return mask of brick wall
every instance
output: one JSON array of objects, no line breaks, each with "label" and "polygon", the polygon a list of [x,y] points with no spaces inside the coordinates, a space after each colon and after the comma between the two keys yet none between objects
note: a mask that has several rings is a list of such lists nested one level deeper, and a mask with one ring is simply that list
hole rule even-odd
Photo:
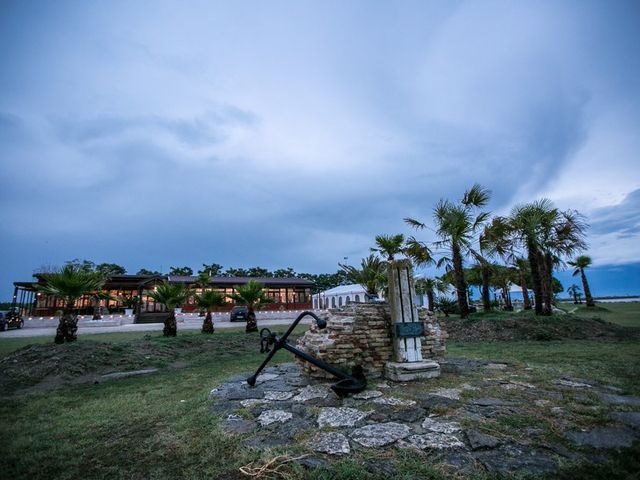
[{"label": "brick wall", "polygon": [[[392,359],[393,349],[391,334],[391,318],[388,304],[352,304],[341,309],[331,309],[326,317],[328,326],[322,330],[318,329],[315,324],[298,341],[298,347],[330,364],[348,371],[355,365],[361,365],[369,379],[382,376],[385,364]],[[446,334],[432,314],[421,308],[418,315],[425,327],[426,336],[422,338],[422,351],[424,359],[435,359],[442,358],[446,352],[445,342]],[[331,377],[331,375],[306,362],[298,359],[304,371],[313,377]]]}]

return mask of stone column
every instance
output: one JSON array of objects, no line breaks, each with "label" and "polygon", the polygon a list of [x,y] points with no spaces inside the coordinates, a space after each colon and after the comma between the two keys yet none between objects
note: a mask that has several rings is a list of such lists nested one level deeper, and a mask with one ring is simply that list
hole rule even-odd
[{"label": "stone column", "polygon": [[392,262],[388,267],[389,295],[389,303],[391,311],[393,344],[394,348],[393,361],[386,364],[385,371],[386,377],[395,381],[409,381],[419,379],[438,377],[441,369],[436,361],[424,361],[422,355],[422,338],[425,334],[423,324],[419,318],[415,301],[416,295],[411,261],[405,259]]}]

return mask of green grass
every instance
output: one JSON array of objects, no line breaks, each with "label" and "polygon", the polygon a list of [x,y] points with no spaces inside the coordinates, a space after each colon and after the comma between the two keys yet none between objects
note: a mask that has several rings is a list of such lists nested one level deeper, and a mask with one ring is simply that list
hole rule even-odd
[{"label": "green grass", "polygon": [[[123,351],[144,341],[157,352],[174,354],[156,374],[95,384],[67,385],[53,390],[24,392],[19,390],[1,392],[0,407],[0,445],[4,446],[0,467],[4,478],[21,479],[101,479],[246,478],[238,475],[239,466],[264,463],[283,450],[257,452],[242,446],[241,438],[225,434],[220,427],[221,417],[210,411],[209,391],[230,376],[254,370],[265,357],[259,353],[258,336],[230,331],[218,331],[211,337],[191,331],[180,333],[177,339],[165,339],[158,333],[140,332],[80,336],[78,343],[107,342],[122,346]],[[448,345],[449,355],[512,362],[527,369],[534,381],[546,381],[566,375],[593,380],[623,388],[626,393],[640,394],[640,349],[635,342],[553,341],[534,342],[452,343]],[[384,459],[385,452],[356,452],[349,458],[337,460],[328,467],[307,471],[295,466],[290,471],[294,478],[329,479],[439,479],[447,476],[424,459],[409,452],[394,452],[396,475],[387,475],[374,468],[367,470],[363,467],[368,461]],[[613,464],[602,464],[596,469],[585,471],[589,478],[622,478],[637,465],[624,455]],[[17,338],[0,340],[0,358],[29,344],[51,342],[51,338],[23,339]],[[534,420],[524,416],[511,419],[503,428],[512,429],[530,426]],[[280,351],[274,361],[292,361],[292,355]],[[444,374],[433,385],[446,385],[450,379]],[[178,368],[173,365],[175,357],[183,364]]]},{"label": "green grass", "polygon": [[[640,302],[600,303],[596,303],[596,307],[592,309],[582,305],[578,306],[578,310],[574,312],[574,315],[586,318],[599,318],[606,321],[628,327],[635,327],[640,328]],[[569,304],[573,307],[576,305]]]}]

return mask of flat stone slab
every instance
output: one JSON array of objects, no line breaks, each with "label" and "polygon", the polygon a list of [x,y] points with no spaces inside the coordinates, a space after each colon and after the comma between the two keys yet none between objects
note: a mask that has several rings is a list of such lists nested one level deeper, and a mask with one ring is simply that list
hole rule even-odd
[{"label": "flat stone slab", "polygon": [[473,430],[466,431],[466,435],[472,450],[487,449],[491,449],[497,447],[501,443],[499,439],[493,436],[486,434]]},{"label": "flat stone slab", "polygon": [[455,435],[435,432],[429,432],[429,433],[418,435],[412,435],[407,438],[407,445],[403,444],[402,446],[412,446],[421,450],[432,449],[439,450],[457,448],[464,448],[465,444]]},{"label": "flat stone slab", "polygon": [[610,413],[610,417],[620,422],[633,428],[640,429],[640,412],[615,412],[611,414]]},{"label": "flat stone slab", "polygon": [[432,417],[427,417],[422,423],[422,428],[423,428],[432,432],[449,434],[457,432],[461,430],[461,428],[457,422],[448,422],[441,419],[437,419]]},{"label": "flat stone slab", "polygon": [[312,385],[304,387],[300,390],[299,394],[292,398],[297,402],[305,402],[309,400],[319,398],[323,399],[328,397],[330,392],[329,388],[325,386],[319,385]]},{"label": "flat stone slab", "polygon": [[357,429],[352,432],[351,437],[356,442],[365,447],[380,447],[388,445],[407,437],[410,433],[410,428],[408,425],[392,422],[382,423],[367,425]]},{"label": "flat stone slab", "polygon": [[520,472],[528,474],[538,474],[551,473],[558,470],[558,464],[551,454],[531,448],[525,449],[511,445],[504,445],[498,448],[473,452],[473,456],[479,462],[490,472],[494,472],[507,476],[515,472]]},{"label": "flat stone slab", "polygon": [[294,395],[294,393],[289,391],[265,391],[264,399],[268,401],[285,401],[291,399]]},{"label": "flat stone slab", "polygon": [[411,406],[416,405],[417,401],[411,400],[403,399],[395,397],[378,397],[373,400],[373,403],[384,405],[395,406]]},{"label": "flat stone slab", "polygon": [[380,391],[376,390],[365,390],[365,391],[352,395],[352,398],[359,400],[367,400],[379,397],[380,397],[384,394]]},{"label": "flat stone slab", "polygon": [[442,388],[437,390],[430,392],[430,394],[449,399],[456,400],[460,400],[460,396],[463,390],[462,388]]},{"label": "flat stone slab", "polygon": [[327,408],[322,408],[318,417],[318,424],[321,428],[326,426],[333,427],[353,427],[358,422],[362,420],[372,413],[370,411],[366,412],[352,408],[344,407],[325,407]]},{"label": "flat stone slab", "polygon": [[611,405],[616,405],[631,406],[636,407],[640,406],[640,397],[620,395],[612,394],[602,393],[598,395],[600,400]]},{"label": "flat stone slab", "polygon": [[559,379],[553,381],[553,384],[570,388],[592,388],[593,386],[587,383],[575,381],[567,379]]},{"label": "flat stone slab", "polygon": [[256,427],[256,423],[253,421],[245,419],[237,415],[229,415],[224,422],[223,427],[226,432],[238,434],[242,434],[247,433],[253,431]]},{"label": "flat stone slab", "polygon": [[119,379],[149,374],[157,372],[158,370],[156,367],[151,369],[147,369],[131,371],[120,372],[116,372],[103,375],[100,378],[103,380],[110,380]]},{"label": "flat stone slab", "polygon": [[479,398],[472,401],[473,405],[485,407],[491,407],[512,406],[516,405],[512,402],[500,399],[494,398]]},{"label": "flat stone slab", "polygon": [[269,402],[263,399],[251,398],[253,399],[247,399],[240,402],[241,406],[245,408],[251,408],[258,405],[261,405],[269,403]]},{"label": "flat stone slab", "polygon": [[631,446],[635,437],[633,431],[625,427],[598,427],[586,432],[576,431],[572,431],[565,433],[565,437],[577,444],[583,446],[589,446],[600,449],[605,449],[627,447]]},{"label": "flat stone slab", "polygon": [[344,434],[336,432],[331,432],[327,433],[318,433],[308,444],[310,448],[316,451],[333,455],[342,455],[349,454],[351,450],[349,442],[347,438]]},{"label": "flat stone slab", "polygon": [[292,413],[281,410],[264,410],[257,419],[258,423],[262,426],[266,426],[270,425],[274,423],[284,423],[292,419],[293,416]]}]

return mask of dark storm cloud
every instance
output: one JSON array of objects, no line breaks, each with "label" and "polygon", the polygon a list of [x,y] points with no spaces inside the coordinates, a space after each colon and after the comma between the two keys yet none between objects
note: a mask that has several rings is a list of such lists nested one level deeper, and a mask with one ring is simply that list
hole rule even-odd
[{"label": "dark storm cloud", "polygon": [[[551,2],[485,2],[374,4],[367,2],[239,6],[228,4],[114,1],[105,3],[60,2],[37,9],[22,2],[9,3],[0,28],[0,175],[6,180],[0,193],[1,245],[8,262],[0,277],[2,291],[19,277],[27,280],[33,267],[79,257],[123,263],[130,270],[217,261],[227,266],[258,265],[330,272],[347,255],[353,263],[367,253],[376,233],[412,233],[401,220],[408,215],[430,223],[434,204],[441,198],[457,199],[476,181],[493,190],[491,211],[507,211],[512,204],[545,194],[591,216],[594,253],[617,263],[640,258],[632,238],[637,234],[638,170],[636,165],[640,62],[629,45],[637,43],[638,21],[629,2],[612,9],[594,3],[579,7]],[[631,192],[618,206],[595,209]],[[611,258],[611,241],[622,254]],[[595,168],[607,152],[606,168]]]}]

